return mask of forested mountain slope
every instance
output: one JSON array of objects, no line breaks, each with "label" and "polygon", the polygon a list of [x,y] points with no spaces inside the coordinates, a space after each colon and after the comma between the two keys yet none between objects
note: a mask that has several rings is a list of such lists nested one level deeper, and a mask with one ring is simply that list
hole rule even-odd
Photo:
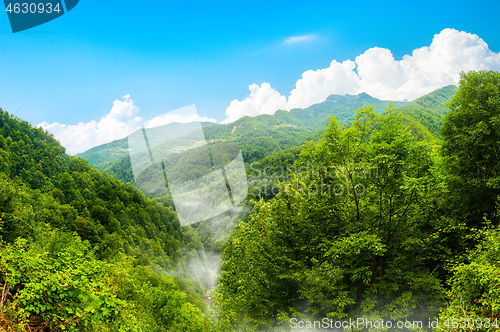
[{"label": "forested mountain slope", "polygon": [[441,138],[441,128],[443,124],[442,119],[449,111],[447,104],[456,92],[458,88],[454,85],[450,85],[421,97],[409,103],[397,108],[397,111],[401,112],[404,120],[403,123],[410,127],[413,135],[419,140]]},{"label": "forested mountain slope", "polygon": [[[128,146],[128,137],[127,137],[105,144],[94,147],[80,154],[77,154],[77,157],[81,157],[86,160],[95,167],[106,165],[111,162],[124,156],[128,156],[129,147]],[[175,123],[173,124],[168,124],[160,127],[159,129],[172,135],[175,135],[177,131],[181,130],[183,124]],[[205,126],[211,125],[214,123],[208,122],[204,122],[200,125]]]},{"label": "forested mountain slope", "polygon": [[[245,161],[249,163],[260,159],[273,153],[302,144],[307,139],[318,138],[317,132],[322,129],[327,123],[326,119],[333,115],[344,124],[354,119],[355,110],[363,106],[373,105],[378,107],[376,112],[382,112],[389,102],[380,100],[363,93],[356,95],[331,95],[326,101],[311,106],[305,109],[294,109],[288,112],[281,110],[272,115],[261,115],[254,117],[244,117],[232,123],[224,125],[212,125],[204,128],[205,135],[208,140],[223,141],[232,141],[241,147]],[[405,104],[396,101],[395,105]]]},{"label": "forested mountain slope", "polygon": [[[500,291],[498,287],[500,272],[500,217],[498,203],[500,199],[499,162],[500,73],[485,72],[462,74],[459,88],[449,102],[450,111],[429,108],[427,98],[417,100],[411,105],[376,114],[373,107],[361,107],[351,125],[344,126],[332,116],[320,140],[306,143],[297,155],[296,149],[262,159],[262,165],[251,165],[249,174],[268,173],[280,174],[279,165],[295,169],[279,181],[281,190],[271,198],[264,196],[254,202],[254,213],[239,222],[226,247],[217,292],[222,324],[228,330],[289,331],[296,328],[310,329],[352,327],[349,322],[355,322],[353,331],[373,331],[384,322],[395,331],[420,331],[424,330],[465,331],[500,330]],[[440,111],[444,114],[441,141],[437,141],[432,129]],[[440,93],[430,94],[431,99],[444,101],[456,90],[451,87]],[[410,120],[428,129],[429,138],[416,136]],[[263,184],[276,178],[263,175]]]},{"label": "forested mountain slope", "polygon": [[[333,114],[344,125],[349,125],[350,121],[354,120],[355,110],[363,106],[374,105],[376,113],[382,113],[390,102],[377,99],[363,93],[355,96],[351,95],[342,96],[336,95],[329,96],[326,101],[304,109],[294,109],[289,112],[279,110],[273,115],[262,115],[255,117],[244,117],[232,123],[223,125],[204,123],[202,127],[208,142],[233,142],[240,146],[246,163],[252,163],[272,154],[301,145],[307,140],[318,139],[326,124],[329,117]],[[393,106],[397,107],[403,114],[406,122],[415,136],[419,139],[431,139],[440,137],[439,131],[440,119],[447,109],[444,103],[448,102],[456,89],[453,85],[438,90],[409,103],[393,102]],[[125,182],[134,183],[130,160],[127,154],[127,138],[107,144],[101,145],[79,155],[100,169]],[[173,126],[167,125],[159,128],[167,131]]]},{"label": "forested mountain slope", "polygon": [[[387,106],[388,102],[379,100],[364,93],[356,96],[350,95],[343,96],[332,95],[324,102],[317,104],[305,109],[296,109],[289,111],[278,111],[273,115],[262,115],[255,117],[244,117],[232,123],[221,125],[222,124],[203,123],[204,132],[207,140],[230,141],[237,143],[244,149],[247,159],[255,160],[276,151],[294,146],[303,142],[305,138],[309,138],[326,125],[326,120],[331,114],[335,114],[337,118],[346,123],[354,118],[354,110],[362,106],[373,105],[378,105],[380,110]],[[101,145],[77,155],[88,161],[94,166],[101,167],[125,155],[127,150],[127,138]],[[174,130],[183,124],[169,124],[159,128],[167,132]],[[395,106],[405,104],[400,102],[395,102]]]},{"label": "forested mountain slope", "polygon": [[[438,141],[441,137],[442,117],[447,114],[449,110],[446,105],[451,99],[457,90],[456,86],[450,85],[426,95],[411,102],[393,109],[394,114],[401,114],[401,125],[406,127],[417,141]],[[288,175],[287,167],[293,171],[295,169],[294,164],[298,159],[302,146],[296,146],[269,155],[259,160],[247,164],[247,174],[251,183],[251,189],[250,196],[255,198],[260,195],[267,199],[272,198],[279,190],[279,182],[289,178]],[[353,124],[340,121],[340,125],[348,127]],[[320,137],[319,133],[324,133],[325,129],[321,129],[317,134],[316,139]],[[378,107],[373,111],[384,112],[383,108]],[[311,107],[321,107],[321,103]],[[338,120],[337,115],[334,116]]]},{"label": "forested mountain slope", "polygon": [[[196,326],[198,331],[208,329],[208,322],[203,312],[206,308],[203,299],[205,287],[200,280],[193,279],[187,269],[187,261],[191,259],[204,262],[203,246],[194,230],[189,227],[181,229],[176,215],[168,201],[148,199],[138,190],[92,168],[85,160],[67,155],[64,148],[49,134],[0,110],[0,286],[0,327],[63,328],[73,331],[95,331],[92,324],[99,324],[106,330],[114,331],[123,330],[162,331],[171,326]],[[165,272],[178,276],[175,280]]]},{"label": "forested mountain slope", "polygon": [[[471,318],[492,330],[499,330],[500,307],[499,278],[500,237],[498,203],[500,192],[499,157],[500,74],[492,72],[463,74],[459,89],[450,86],[393,109],[366,95],[334,97],[307,110],[278,111],[275,115],[241,119],[230,125],[205,125],[206,138],[213,144],[230,141],[237,143],[245,155],[250,194],[244,205],[220,218],[181,228],[168,193],[151,200],[137,189],[91,167],[83,159],[69,156],[51,135],[0,110],[0,330],[31,331],[289,331],[293,322],[323,319],[344,320],[362,318],[424,322],[439,318],[443,330],[458,331],[453,322]],[[207,249],[223,253],[223,263],[211,311],[203,297],[210,285],[192,273],[192,265],[206,275],[211,271]],[[107,165],[123,180],[131,179],[130,159],[122,156]],[[92,151],[124,154],[123,141]],[[261,189],[279,184],[278,192],[263,193]],[[332,117],[327,104],[339,105]]]}]

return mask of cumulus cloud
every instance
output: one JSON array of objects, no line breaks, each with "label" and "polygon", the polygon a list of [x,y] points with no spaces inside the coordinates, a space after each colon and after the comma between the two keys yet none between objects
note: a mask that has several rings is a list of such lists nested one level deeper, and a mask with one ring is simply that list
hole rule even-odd
[{"label": "cumulus cloud", "polygon": [[449,84],[458,84],[460,72],[474,70],[500,70],[500,54],[491,51],[486,43],[477,35],[451,29],[446,29],[434,36],[431,45],[414,50],[411,55],[406,55],[400,60],[396,60],[390,50],[376,47],[368,50],[354,59],[341,62],[333,60],[329,67],[317,70],[311,70],[304,72],[287,98],[265,82],[260,86],[254,84],[250,85],[250,95],[242,101],[233,100],[226,110],[227,119],[223,122],[230,122],[246,115],[272,114],[278,109],[304,108],[323,101],[331,94],[356,94],[365,92],[379,99],[400,100],[412,100]]},{"label": "cumulus cloud", "polygon": [[121,100],[115,100],[109,113],[103,117],[98,121],[94,120],[86,123],[82,122],[76,125],[42,122],[36,126],[41,127],[53,134],[67,150],[71,154],[75,154],[86,151],[90,148],[101,144],[108,143],[114,140],[125,137],[140,127],[142,122],[142,118],[134,115],[138,114],[139,109],[129,95],[124,95]]},{"label": "cumulus cloud", "polygon": [[144,126],[147,128],[151,128],[160,126],[165,125],[171,123],[180,123],[201,122],[212,122],[216,124],[217,120],[206,117],[202,117],[197,114],[190,114],[186,115],[178,114],[167,113],[156,117],[146,122]]},{"label": "cumulus cloud", "polygon": [[299,108],[307,107],[313,104],[324,101],[327,97],[333,93],[339,94],[356,93],[361,90],[359,78],[355,71],[356,66],[355,62],[348,60],[341,63],[333,60],[328,68],[316,70],[317,71],[309,70],[302,74],[302,78],[297,81],[294,88],[291,92],[287,104],[286,109]]},{"label": "cumulus cloud", "polygon": [[206,122],[216,122],[216,120],[205,117],[201,117],[196,114],[171,114],[167,113],[156,117],[148,121],[143,121],[142,117],[136,116],[139,111],[139,107],[135,105],[134,101],[128,93],[119,100],[115,100],[109,113],[103,117],[98,121],[83,122],[73,125],[43,122],[36,126],[41,127],[53,134],[56,139],[66,148],[69,154],[77,154],[86,151],[92,147],[107,143],[126,137],[138,129],[143,127],[150,128],[159,126],[174,122],[181,123],[186,123],[195,121]]},{"label": "cumulus cloud", "polygon": [[264,83],[260,86],[253,84],[249,86],[250,93],[249,97],[241,101],[235,100],[232,101],[226,112],[228,118],[222,123],[227,123],[235,121],[244,116],[256,116],[262,114],[274,114],[275,111],[286,107],[287,102],[286,97],[281,95],[281,94],[271,87],[270,83]]}]

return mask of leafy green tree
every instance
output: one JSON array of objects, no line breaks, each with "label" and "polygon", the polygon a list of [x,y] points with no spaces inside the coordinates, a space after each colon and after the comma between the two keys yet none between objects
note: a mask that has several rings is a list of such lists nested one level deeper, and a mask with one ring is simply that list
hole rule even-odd
[{"label": "leafy green tree", "polygon": [[[166,196],[160,200],[145,197],[140,191],[90,167],[83,159],[68,156],[51,135],[0,110],[0,242],[0,270],[0,285],[1,299],[0,329],[37,330],[119,331],[123,330],[162,331],[208,330],[208,321],[203,312],[206,308],[203,298],[205,290],[201,282],[191,274],[187,261],[192,258],[203,259],[203,245],[197,232],[191,229],[184,231],[179,224],[170,199]],[[117,281],[122,273],[132,275],[131,283],[139,286],[134,291],[141,300],[126,298],[125,284]],[[175,279],[164,275],[166,270],[176,275]],[[148,282],[159,278],[164,281],[152,285]],[[147,288],[148,293],[140,293]]]},{"label": "leafy green tree", "polygon": [[463,218],[472,226],[476,226],[480,224],[485,214],[494,222],[498,222],[498,215],[495,206],[495,201],[500,192],[500,128],[500,73],[489,71],[462,73],[458,91],[449,104],[450,112],[444,119],[444,125],[442,129],[443,141],[443,153],[449,176],[448,180],[451,200],[457,215]]},{"label": "leafy green tree", "polygon": [[474,233],[481,240],[475,250],[471,250],[466,254],[467,261],[455,265],[452,269],[453,275],[449,282],[451,288],[448,292],[449,299],[441,314],[440,319],[443,330],[452,331],[491,331],[500,329],[500,290],[498,286],[500,282],[500,228],[488,227]]},{"label": "leafy green tree", "polygon": [[292,179],[284,183],[282,193],[267,202],[262,200],[256,203],[256,212],[246,221],[241,221],[226,250],[218,294],[218,299],[226,326],[238,325],[256,328],[269,328],[277,325],[288,317],[301,315],[336,318],[369,316],[374,319],[415,319],[423,312],[429,316],[437,315],[443,288],[436,274],[426,264],[428,249],[424,240],[431,235],[434,227],[432,221],[421,218],[427,208],[423,201],[433,185],[431,173],[432,160],[430,147],[424,142],[418,143],[405,127],[401,125],[401,117],[389,109],[383,117],[375,114],[371,106],[360,109],[352,126],[345,129],[333,118],[320,142],[311,142],[305,146],[296,167],[303,171],[291,175]]}]

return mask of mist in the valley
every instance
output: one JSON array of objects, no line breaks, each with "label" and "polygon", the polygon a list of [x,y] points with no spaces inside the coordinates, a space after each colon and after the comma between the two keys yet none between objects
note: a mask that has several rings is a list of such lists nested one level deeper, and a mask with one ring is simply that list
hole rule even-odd
[{"label": "mist in the valley", "polygon": [[245,218],[251,210],[247,207],[237,206],[229,211],[211,219],[200,223],[196,229],[200,237],[204,237],[208,241],[203,252],[199,253],[198,257],[192,258],[186,263],[190,274],[203,282],[204,286],[208,289],[215,288],[222,261],[222,253],[219,248],[224,247],[238,220]]},{"label": "mist in the valley", "polygon": [[221,262],[221,255],[205,251],[200,257],[194,258],[188,261],[187,265],[189,273],[198,280],[202,282],[206,289],[213,289],[216,285],[217,279],[220,268]]},{"label": "mist in the valley", "polygon": [[237,206],[232,209],[218,216],[191,226],[187,226],[196,232],[199,239],[203,239],[204,245],[203,249],[185,247],[181,249],[183,252],[183,257],[188,257],[187,259],[175,262],[173,269],[162,271],[174,277],[189,278],[195,280],[196,284],[202,285],[206,292],[216,287],[220,269],[222,262],[222,250],[227,242],[238,221],[245,218],[251,210],[243,206]]}]

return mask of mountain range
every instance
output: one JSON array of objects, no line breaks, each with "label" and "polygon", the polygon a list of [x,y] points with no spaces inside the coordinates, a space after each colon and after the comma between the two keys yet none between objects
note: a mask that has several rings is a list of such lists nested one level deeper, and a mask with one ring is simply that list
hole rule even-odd
[{"label": "mountain range", "polygon": [[[246,116],[232,123],[226,124],[214,124],[209,122],[201,123],[206,140],[211,143],[218,142],[233,142],[241,148],[245,162],[250,163],[287,149],[302,145],[305,141],[318,139],[330,116],[334,115],[341,124],[347,126],[354,118],[356,110],[364,106],[372,105],[376,106],[375,112],[383,113],[390,103],[395,107],[395,112],[401,113],[405,122],[416,138],[420,140],[440,139],[441,120],[448,110],[446,104],[457,90],[456,86],[450,85],[423,96],[411,102],[391,101],[382,100],[372,97],[365,93],[354,95],[331,95],[323,102],[316,104],[304,109],[293,109],[289,111],[279,110],[272,115],[261,115],[254,117]],[[95,147],[78,155],[95,167],[112,175],[125,182],[133,182],[129,153],[128,137]],[[162,131],[171,135],[185,125],[173,123],[155,128],[155,132]]]}]

